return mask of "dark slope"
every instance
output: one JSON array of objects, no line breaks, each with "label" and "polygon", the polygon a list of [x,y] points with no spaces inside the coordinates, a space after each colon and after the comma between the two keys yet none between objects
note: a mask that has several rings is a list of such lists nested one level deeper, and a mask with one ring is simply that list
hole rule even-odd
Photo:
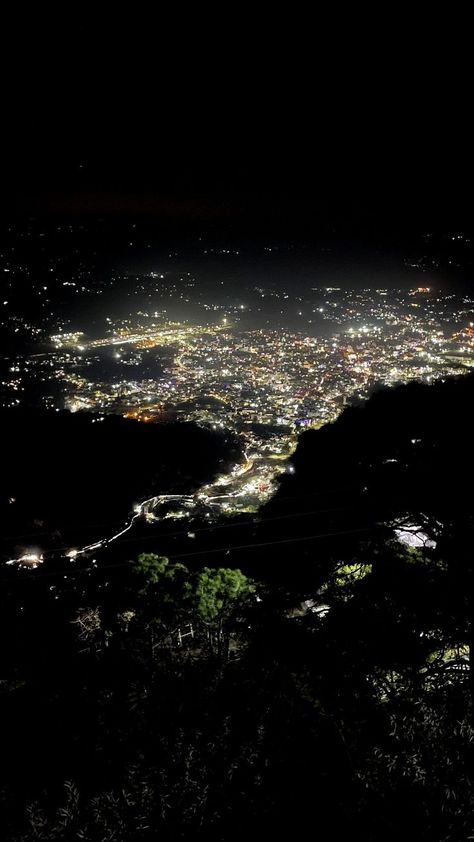
[{"label": "dark slope", "polygon": [[[335,422],[317,431],[303,433],[291,461],[294,471],[283,477],[280,490],[267,509],[287,508],[297,499],[299,505],[306,505],[307,498],[313,494],[334,496],[359,501],[364,494],[369,494],[372,503],[389,503],[396,509],[425,499],[456,512],[463,511],[471,502],[465,488],[472,476],[474,453],[472,445],[472,414],[474,407],[474,374],[429,386],[417,383],[378,392],[363,407],[348,407]],[[376,495],[383,492],[385,498],[381,502]]]},{"label": "dark slope", "polygon": [[[143,424],[116,416],[99,417],[86,413],[77,413],[16,410],[2,413],[0,420],[6,450],[0,480],[0,537],[31,535],[30,544],[38,533],[49,536],[57,530],[61,533],[68,529],[82,530],[87,540],[89,526],[120,523],[136,502],[155,493],[189,492],[240,458],[240,446],[237,438],[226,432],[215,432],[190,424]],[[7,541],[4,551],[11,550],[13,542]]]},{"label": "dark slope", "polygon": [[[428,386],[415,383],[378,392],[363,407],[348,407],[335,422],[315,431],[302,433],[276,496],[263,508],[257,539],[288,541],[259,551],[262,562],[266,560],[269,568],[291,566],[295,573],[313,571],[319,560],[343,557],[359,546],[378,524],[406,517],[409,522],[422,526],[442,544],[472,526],[472,478],[474,474],[474,452],[472,436],[472,421],[474,405],[474,374]],[[305,536],[328,536],[305,540]]]}]

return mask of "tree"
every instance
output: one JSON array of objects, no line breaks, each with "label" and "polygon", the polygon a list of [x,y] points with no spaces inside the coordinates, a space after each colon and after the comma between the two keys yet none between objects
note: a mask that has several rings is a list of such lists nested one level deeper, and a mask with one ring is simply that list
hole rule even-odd
[{"label": "tree", "polygon": [[156,585],[162,581],[164,577],[169,577],[170,571],[168,558],[159,555],[154,553],[143,553],[138,556],[138,560],[134,563],[133,572],[142,579],[143,583],[140,593],[145,593],[149,590],[151,586]]},{"label": "tree", "polygon": [[145,553],[140,555],[133,569],[142,581],[140,593],[144,600],[142,614],[154,628],[159,624],[164,632],[170,633],[181,624],[194,622],[203,627],[207,646],[212,653],[225,660],[228,656],[231,628],[238,623],[240,611],[249,603],[249,599],[255,591],[255,583],[238,569],[213,569],[206,567],[194,575],[182,564],[171,562],[166,558],[153,553]]},{"label": "tree", "polygon": [[139,595],[139,602],[134,620],[137,629],[141,626],[150,642],[153,650],[158,643],[174,632],[181,623],[185,622],[191,610],[190,596],[192,591],[190,571],[183,564],[177,563],[170,563],[169,559],[154,553],[141,553],[132,570],[140,582]]},{"label": "tree", "polygon": [[197,616],[206,629],[209,644],[212,651],[220,658],[224,659],[228,656],[231,626],[236,622],[239,612],[244,606],[255,591],[255,584],[238,569],[220,568],[214,570],[206,567],[198,574],[194,597]]}]

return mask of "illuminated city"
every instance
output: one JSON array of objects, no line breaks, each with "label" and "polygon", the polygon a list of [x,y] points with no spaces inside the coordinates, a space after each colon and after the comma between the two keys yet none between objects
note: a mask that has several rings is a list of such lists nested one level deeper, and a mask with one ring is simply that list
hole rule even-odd
[{"label": "illuminated city", "polygon": [[[255,511],[275,491],[275,481],[295,447],[299,431],[334,421],[343,408],[354,400],[364,400],[375,387],[390,386],[415,380],[428,383],[467,371],[474,363],[474,299],[419,286],[408,290],[314,288],[305,297],[272,288],[252,290],[252,303],[216,308],[226,313],[203,325],[168,320],[158,313],[137,312],[121,319],[105,316],[103,334],[94,338],[66,326],[43,340],[41,352],[10,360],[10,379],[3,382],[5,405],[21,403],[23,373],[44,384],[42,400],[47,407],[96,413],[93,423],[100,423],[101,415],[113,413],[145,423],[175,420],[195,422],[213,429],[228,429],[241,436],[246,459],[183,504],[177,504],[173,517],[190,516],[194,503],[208,503],[212,515]],[[280,318],[292,309],[308,331],[272,326],[248,329],[245,324],[255,311],[261,319],[267,301],[280,304]],[[160,509],[158,500],[145,506],[148,519]],[[47,386],[54,380],[59,390],[55,399],[47,395]],[[207,301],[199,301],[204,311],[212,307]],[[140,289],[149,278],[135,281]]]}]

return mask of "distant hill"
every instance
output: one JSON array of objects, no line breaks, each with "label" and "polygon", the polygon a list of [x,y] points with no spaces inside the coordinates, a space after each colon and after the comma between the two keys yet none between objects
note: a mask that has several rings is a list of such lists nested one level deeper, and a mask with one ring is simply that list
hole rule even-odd
[{"label": "distant hill", "polygon": [[2,554],[10,552],[17,536],[59,533],[59,542],[64,529],[87,529],[89,525],[120,522],[136,502],[155,493],[190,492],[241,457],[240,443],[237,437],[225,431],[213,431],[188,423],[160,424],[145,424],[115,416],[102,417],[87,413],[54,412],[19,409],[0,413],[4,444],[8,457],[4,459],[0,479],[0,536],[4,541]]},{"label": "distant hill", "polygon": [[[452,555],[454,551],[453,536],[465,546],[473,524],[472,485],[474,473],[474,447],[472,429],[474,402],[474,376],[470,374],[429,385],[414,383],[377,392],[363,406],[346,408],[336,421],[321,428],[302,433],[275,495],[262,509],[258,532],[253,534],[252,541],[268,541],[273,545],[252,551],[251,571],[257,565],[271,571],[281,570],[285,577],[289,562],[294,575],[308,576],[326,560],[331,562],[358,552],[359,545],[379,525],[403,520],[435,535],[440,551]],[[241,556],[238,563],[245,564]]]},{"label": "distant hill", "polygon": [[282,479],[278,493],[268,506],[269,510],[289,506],[296,497],[300,506],[316,496],[348,503],[369,499],[378,508],[382,503],[394,510],[423,502],[445,508],[453,514],[472,509],[472,503],[468,488],[472,482],[474,463],[474,445],[472,433],[472,422],[474,406],[474,375],[470,374],[429,385],[414,383],[377,392],[363,406],[346,408],[336,421],[316,431],[310,430],[302,434],[290,462],[290,470]]}]

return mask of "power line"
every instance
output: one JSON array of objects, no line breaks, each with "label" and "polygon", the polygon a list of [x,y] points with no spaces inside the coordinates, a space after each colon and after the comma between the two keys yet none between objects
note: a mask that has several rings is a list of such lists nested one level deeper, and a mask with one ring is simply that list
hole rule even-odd
[{"label": "power line", "polygon": [[233,547],[227,547],[216,549],[198,551],[171,556],[169,558],[176,559],[199,555],[228,551],[236,551],[242,549],[247,549],[280,544],[294,543],[311,540],[333,537],[340,535],[345,535],[371,531],[373,527],[361,527],[356,529],[335,531],[336,532],[320,533],[309,536],[302,536],[297,538],[281,539],[272,541],[252,543]]},{"label": "power line", "polygon": [[[273,500],[279,503],[284,501],[306,499],[325,496],[339,492],[343,490],[348,490],[346,486],[339,486],[332,489],[300,495],[270,498],[269,503]],[[45,530],[41,532],[29,533],[24,533],[2,537],[0,541],[19,540],[29,540],[33,541],[37,538],[43,535],[50,535],[53,530]],[[198,528],[193,531],[207,531],[213,529],[230,528],[253,523],[256,521],[249,520],[235,523],[225,524],[218,524],[214,526]],[[108,526],[117,525],[117,521],[107,521],[107,522],[92,524],[88,524],[82,529],[97,529]],[[69,549],[70,545],[62,547],[52,547],[50,551],[59,551],[63,549]],[[181,530],[183,531],[172,533],[165,533],[168,536],[183,534],[190,530]],[[266,522],[275,518],[262,518]],[[254,517],[259,517],[257,509]],[[282,515],[281,517],[289,517],[294,515]],[[332,509],[327,509],[320,512],[328,512]],[[223,514],[224,517],[230,517],[230,515]],[[315,512],[307,512],[310,514]]]},{"label": "power line", "polygon": [[[313,515],[331,513],[341,511],[353,511],[359,507],[354,505],[352,506],[338,507],[300,512],[283,515],[279,515],[268,518],[267,517],[232,523],[210,525],[206,527],[198,527],[191,531],[195,534],[227,529],[238,529],[245,526],[257,526],[272,522],[301,517],[307,517]],[[161,538],[165,540],[169,538],[183,536],[189,536],[190,529],[185,529],[174,532],[157,533],[140,536],[130,536],[121,540],[121,544],[129,542],[144,541],[156,538]],[[46,553],[57,553],[71,549],[71,544],[58,547],[52,547],[44,552]],[[101,543],[102,547],[97,547],[98,551],[114,541],[114,536],[108,539],[98,539],[97,543]],[[94,550],[88,550],[89,553]]]},{"label": "power line", "polygon": [[[231,552],[246,549],[316,540],[345,535],[355,534],[372,531],[373,526],[322,533],[318,533],[307,536],[301,536],[296,538],[280,539],[270,541],[258,542],[234,546],[227,546],[206,550],[194,551],[190,553],[184,553],[165,556],[170,560],[174,560],[196,556],[200,556],[225,552]],[[133,563],[128,561],[126,562],[118,562],[110,565],[92,566],[78,570],[73,570],[67,573],[63,571],[39,571],[35,573],[27,573],[22,576],[11,579],[4,578],[0,580],[4,582],[10,582],[18,581],[18,578],[29,580],[35,578],[57,577],[68,578],[94,571],[97,572],[126,566],[130,567]]]}]

